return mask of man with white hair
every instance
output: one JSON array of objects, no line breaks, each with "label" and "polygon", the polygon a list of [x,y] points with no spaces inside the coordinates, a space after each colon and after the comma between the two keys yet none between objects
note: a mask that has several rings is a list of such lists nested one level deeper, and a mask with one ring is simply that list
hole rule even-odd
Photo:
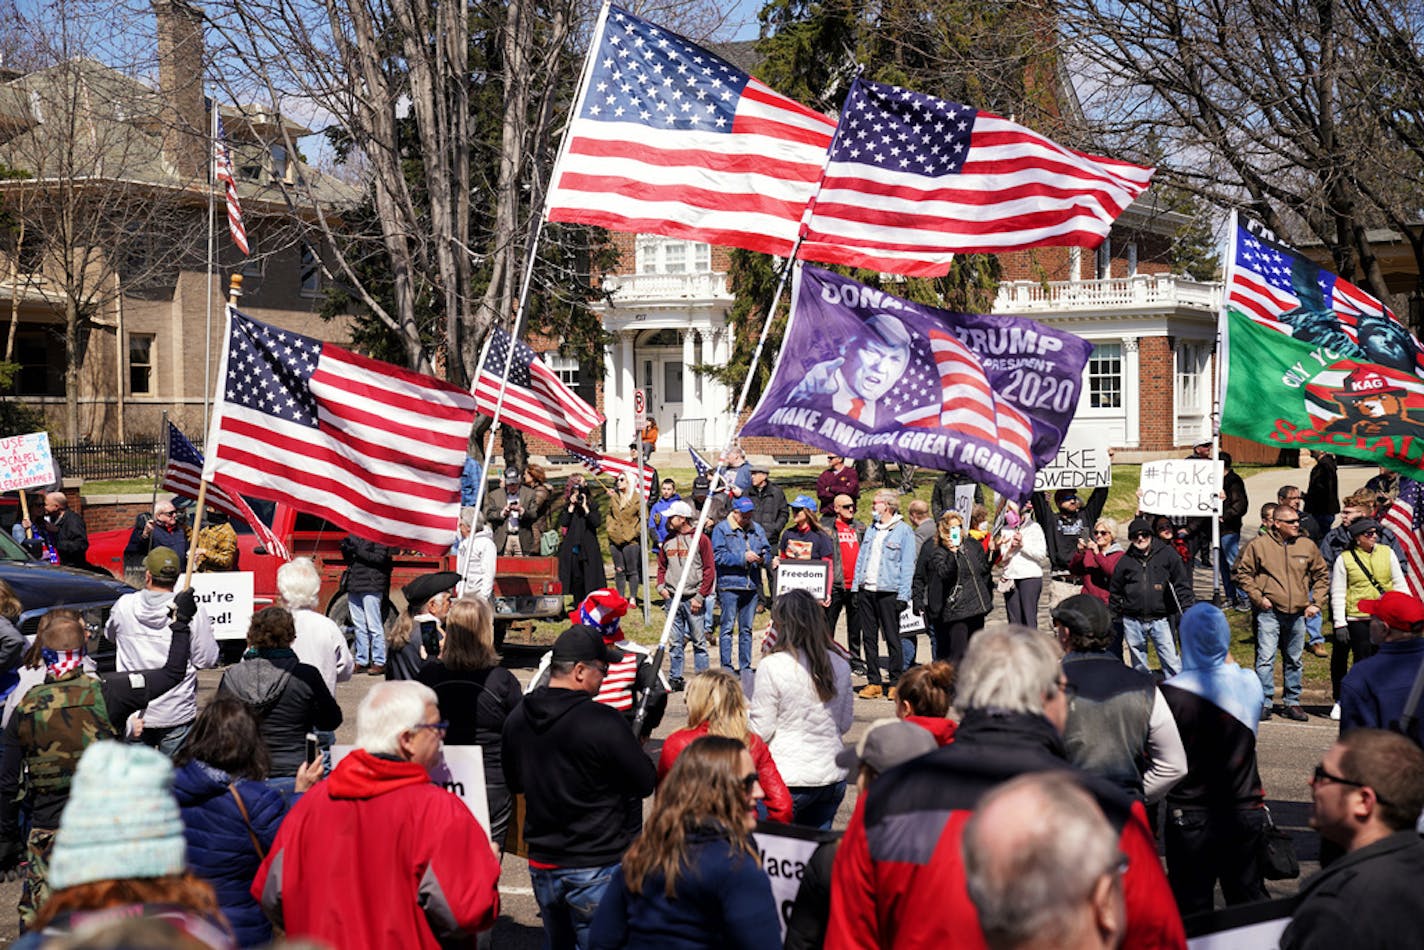
[{"label": "man with white hair", "polygon": [[300,661],[318,669],[332,697],[336,696],[336,683],[349,681],[355,668],[353,657],[342,632],[335,622],[317,610],[320,587],[320,577],[312,559],[302,556],[279,566],[276,578],[278,590],[282,603],[292,614],[296,635],[291,647]]},{"label": "man with white hair", "polygon": [[388,681],[375,684],[358,707],[356,748],[339,762],[329,777],[304,795],[287,815],[250,891],[287,937],[355,950],[395,947],[435,948],[456,942],[472,942],[475,934],[492,926],[498,915],[498,864],[485,831],[459,798],[431,782],[431,771],[439,764],[446,723],[441,721],[435,691],[415,681]]},{"label": "man with white hair", "polygon": [[476,510],[472,507],[461,509],[459,525],[459,538],[456,548],[456,570],[461,579],[456,588],[456,596],[471,594],[491,601],[497,570],[497,553],[492,531],[488,523],[482,523],[477,531],[473,531]]},{"label": "man with white hair", "polygon": [[[884,637],[888,666],[884,688],[892,699],[895,686],[906,664],[905,646],[900,637],[900,617],[910,602],[917,550],[913,531],[899,514],[899,497],[896,491],[882,489],[876,492],[873,502],[873,522],[865,531],[855,566],[854,581],[860,632],[864,639],[867,685],[858,694],[861,698],[872,699],[882,696],[882,680],[879,665],[878,635]],[[909,640],[912,655],[915,641]]]},{"label": "man with white hair", "polygon": [[1006,783],[986,796],[965,827],[963,845],[967,890],[978,913],[982,932],[990,950],[1111,950],[1122,943],[1125,915],[1122,879],[1124,868],[1116,834],[1097,803],[1068,774],[1051,772],[1025,775]]},{"label": "man with white hair", "polygon": [[1106,781],[1070,766],[1061,735],[1069,710],[1068,682],[1060,667],[1061,653],[1055,641],[1025,627],[1001,624],[987,628],[972,639],[958,673],[955,704],[964,711],[953,743],[887,773],[859,800],[836,859],[827,948],[947,945],[962,948],[983,946],[977,913],[966,887],[961,842],[965,824],[992,788],[1022,774],[1064,771],[1097,802],[1117,836],[1117,847],[1129,861],[1123,879],[1126,904],[1125,945],[1142,948],[1186,948],[1185,933],[1141,805]]},{"label": "man with white hair", "polygon": [[[55,551],[60,565],[95,572],[109,573],[88,563],[86,556],[89,541],[84,521],[78,513],[70,510],[67,496],[62,490],[45,493],[43,501],[43,529]],[[23,519],[21,523],[25,529],[36,529],[29,519]]]}]

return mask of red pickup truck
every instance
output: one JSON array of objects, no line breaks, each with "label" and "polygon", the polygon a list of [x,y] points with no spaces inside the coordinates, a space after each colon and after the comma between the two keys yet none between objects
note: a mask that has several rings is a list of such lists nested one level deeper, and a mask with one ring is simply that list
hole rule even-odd
[{"label": "red pickup truck", "polygon": [[[312,557],[322,578],[320,601],[326,613],[352,637],[347,600],[342,581],[346,566],[339,547],[347,532],[316,516],[296,511],[286,504],[248,499],[255,513],[283,540],[293,557]],[[499,557],[494,590],[497,640],[501,641],[509,623],[515,620],[557,618],[566,613],[555,557]],[[283,561],[265,548],[248,524],[233,520],[239,543],[238,569],[254,573],[255,608],[277,601],[276,573]],[[143,587],[143,568],[140,558],[125,564],[124,551],[131,534],[131,528],[92,534],[87,559],[136,587]],[[399,589],[418,575],[456,568],[454,555],[432,556],[406,552],[395,556],[390,595],[385,607],[388,620],[405,604]]]}]

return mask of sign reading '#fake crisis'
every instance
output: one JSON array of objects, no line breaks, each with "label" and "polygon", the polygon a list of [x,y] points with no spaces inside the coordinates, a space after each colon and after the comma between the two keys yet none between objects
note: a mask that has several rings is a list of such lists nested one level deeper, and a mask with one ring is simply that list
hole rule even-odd
[{"label": "sign reading '#fake crisis'", "polygon": [[1223,463],[1217,460],[1203,459],[1176,459],[1145,463],[1141,470],[1140,488],[1141,510],[1146,513],[1173,516],[1206,517],[1220,511],[1223,474]]}]

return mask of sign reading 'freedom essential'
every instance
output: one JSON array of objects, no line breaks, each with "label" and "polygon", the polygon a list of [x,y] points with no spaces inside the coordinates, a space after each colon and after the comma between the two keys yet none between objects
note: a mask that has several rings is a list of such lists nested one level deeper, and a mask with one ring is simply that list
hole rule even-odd
[{"label": "sign reading 'freedom essential'", "polygon": [[1210,516],[1220,511],[1223,476],[1223,464],[1220,460],[1200,459],[1154,461],[1142,465],[1140,482],[1141,510],[1153,514],[1201,517]]}]

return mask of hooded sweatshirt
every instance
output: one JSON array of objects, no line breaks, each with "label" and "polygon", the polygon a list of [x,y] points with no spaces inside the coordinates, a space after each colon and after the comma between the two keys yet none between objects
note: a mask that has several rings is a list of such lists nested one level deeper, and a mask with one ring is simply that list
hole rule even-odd
[{"label": "hooded sweatshirt", "polygon": [[597,703],[587,692],[549,686],[534,689],[505,721],[502,752],[505,779],[511,793],[526,795],[525,834],[531,865],[567,868],[600,867],[616,863],[641,828],[641,800],[654,791],[657,770],[632,733],[624,717],[613,708]]},{"label": "hooded sweatshirt", "polygon": [[1226,662],[1231,634],[1227,619],[1220,609],[1202,602],[1185,610],[1180,623],[1182,671],[1159,687],[1174,715],[1187,756],[1188,774],[1167,794],[1168,805],[1208,808],[1216,811],[1262,807],[1263,792],[1257,768],[1256,738],[1263,703],[1260,683],[1254,672]]},{"label": "hooded sweatshirt", "polygon": [[226,670],[219,684],[217,693],[233,695],[255,714],[271,755],[271,775],[275,777],[294,777],[305,759],[305,734],[314,730],[335,731],[343,720],[342,710],[326,687],[320,672],[315,668],[299,661],[291,649],[265,649]]},{"label": "hooded sweatshirt", "polygon": [[[171,640],[169,607],[175,595],[174,591],[145,589],[119,598],[112,608],[105,629],[105,636],[116,644],[116,671],[127,672],[162,667],[167,656]],[[214,667],[218,663],[219,651],[208,616],[200,603],[192,625],[190,660],[186,676],[178,686],[149,704],[144,721],[147,727],[164,728],[193,722],[197,714],[196,689],[196,670]]]}]

